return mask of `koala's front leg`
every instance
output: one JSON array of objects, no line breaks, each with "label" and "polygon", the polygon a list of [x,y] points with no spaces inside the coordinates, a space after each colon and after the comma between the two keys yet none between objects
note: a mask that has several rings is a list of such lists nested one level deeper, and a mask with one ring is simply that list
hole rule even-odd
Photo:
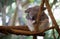
[{"label": "koala's front leg", "polygon": [[26,24],[28,27],[30,31],[34,31],[34,28],[32,20],[28,20],[27,19]]}]

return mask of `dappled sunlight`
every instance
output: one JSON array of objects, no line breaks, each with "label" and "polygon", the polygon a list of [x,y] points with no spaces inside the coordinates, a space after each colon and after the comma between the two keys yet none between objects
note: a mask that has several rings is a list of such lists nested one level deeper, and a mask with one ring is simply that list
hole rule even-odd
[{"label": "dappled sunlight", "polygon": [[42,36],[38,36],[37,39],[44,39],[44,37]]},{"label": "dappled sunlight", "polygon": [[57,10],[56,8],[53,12],[55,19],[60,20],[60,9],[58,8]]},{"label": "dappled sunlight", "polygon": [[16,3],[14,2],[13,1],[12,5],[11,5],[14,10],[16,7]]},{"label": "dappled sunlight", "polygon": [[[3,29],[3,31],[1,30],[0,32],[2,31],[4,34],[7,34],[5,32],[7,32],[9,34],[9,36],[6,35],[6,39],[7,39],[7,36],[9,38],[10,37],[11,39],[33,39],[33,37],[36,33],[34,32],[35,31],[37,30],[37,31],[39,32],[39,35],[37,36],[37,39],[53,39],[54,37],[53,34],[55,34],[56,39],[58,38],[58,34],[57,31],[55,30],[55,26],[52,27],[52,21],[48,13],[48,10],[50,7],[47,7],[48,9],[45,10],[45,11],[43,10],[48,17],[47,18],[49,18],[49,21],[48,21],[50,25],[48,25],[48,23],[46,23],[45,21],[47,21],[47,20],[44,20],[45,18],[42,18],[43,17],[43,14],[41,18],[42,18],[41,20],[42,20],[40,24],[42,27],[35,27],[39,25],[39,23],[37,23],[38,21],[36,22],[36,18],[35,18],[37,16],[37,14],[34,15],[34,13],[36,13],[36,11],[37,11],[38,14],[38,9],[40,9],[39,14],[40,12],[42,13],[41,11],[42,11],[41,9],[43,9],[42,7],[41,9],[39,8],[38,9],[36,8],[37,10],[35,10],[35,6],[39,6],[40,7],[40,5],[43,6],[43,5],[41,5],[42,2],[42,0],[7,0],[5,1],[5,0],[0,0],[0,27],[2,26],[2,27],[5,27],[5,28],[0,28]],[[49,0],[49,4],[47,0],[45,0],[45,4],[44,4],[44,7],[48,6],[50,4],[51,7],[52,13],[54,15],[55,20],[56,20],[57,24],[59,25],[59,28],[60,28],[60,0]],[[33,36],[23,36],[23,35],[21,36],[21,34],[20,33],[22,32],[22,34],[29,34],[29,35],[32,34]],[[43,36],[40,36],[40,32],[44,31],[42,34],[45,33],[45,36],[44,35]],[[39,28],[40,29],[40,31],[38,31],[38,29],[37,28]],[[54,28],[55,31],[53,32],[53,30],[52,30]],[[53,28],[49,30],[48,28]],[[10,35],[10,34],[15,34],[15,35]],[[45,30],[46,27],[47,27],[47,30]],[[40,19],[37,17],[39,19],[39,22],[40,22]],[[5,39],[5,37],[1,37]],[[45,22],[46,24],[44,25]],[[48,25],[49,27],[46,26]],[[46,3],[48,4],[46,5]],[[6,28],[7,26],[8,28]],[[9,32],[8,30],[10,30]],[[28,30],[27,32],[26,30]],[[19,34],[18,36],[17,34]],[[27,12],[26,12],[27,9]],[[23,26],[23,27],[20,27]],[[31,13],[33,13],[31,14]],[[20,25],[22,25],[20,26]],[[26,26],[28,26],[26,27]],[[10,29],[11,28],[11,30]],[[25,29],[25,28],[27,28]],[[35,29],[37,29],[35,30]],[[45,29],[43,30],[43,29]],[[31,30],[29,31],[29,30]],[[52,5],[52,6],[51,5]],[[33,8],[34,7],[34,8]],[[31,8],[32,8],[32,9]],[[31,10],[30,9],[31,9]],[[35,10],[35,11],[34,11]],[[30,14],[29,14],[30,13]],[[30,17],[29,17],[30,16]],[[37,25],[36,24],[37,24]],[[41,25],[42,24],[42,25]],[[36,26],[35,25],[36,25]],[[6,27],[5,27],[6,26]],[[6,28],[6,29],[5,28]],[[8,28],[9,28],[9,29]],[[41,29],[40,29],[41,28]],[[8,29],[8,30],[7,29]],[[57,29],[58,30],[58,29]],[[6,30],[7,30],[7,31]],[[45,30],[45,31],[44,30]],[[1,36],[1,35],[0,35]],[[44,37],[43,36],[44,36]],[[0,39],[1,39],[1,38]]]},{"label": "dappled sunlight", "polygon": [[2,25],[2,20],[0,16],[0,25]]},{"label": "dappled sunlight", "polygon": [[54,8],[53,14],[58,24],[60,25],[59,21],[60,23],[60,7],[55,9]]}]

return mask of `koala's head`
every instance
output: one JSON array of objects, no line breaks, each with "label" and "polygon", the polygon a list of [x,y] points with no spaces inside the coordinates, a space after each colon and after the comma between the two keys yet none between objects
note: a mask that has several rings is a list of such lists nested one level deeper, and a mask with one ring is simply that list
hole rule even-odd
[{"label": "koala's head", "polygon": [[[25,12],[28,13],[26,17],[27,17],[27,19],[35,20],[37,16],[38,11],[39,13],[39,7],[41,6],[35,6],[30,8],[29,7],[26,11],[25,9]],[[46,9],[44,6],[43,11]]]}]

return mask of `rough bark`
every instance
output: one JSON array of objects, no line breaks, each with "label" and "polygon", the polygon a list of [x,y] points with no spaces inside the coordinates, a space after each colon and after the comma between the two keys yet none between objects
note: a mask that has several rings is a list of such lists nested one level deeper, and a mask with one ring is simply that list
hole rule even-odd
[{"label": "rough bark", "polygon": [[[20,35],[41,35],[41,33],[43,33],[48,30],[51,29],[56,28],[53,26],[54,27],[50,27],[44,30],[37,32],[31,31],[33,32],[29,31],[29,30],[25,25],[24,29],[22,26],[0,26],[0,32],[5,31],[3,33],[7,32],[8,33]],[[21,29],[20,30],[20,28],[21,28]],[[25,32],[25,30],[26,30],[26,31]]]}]

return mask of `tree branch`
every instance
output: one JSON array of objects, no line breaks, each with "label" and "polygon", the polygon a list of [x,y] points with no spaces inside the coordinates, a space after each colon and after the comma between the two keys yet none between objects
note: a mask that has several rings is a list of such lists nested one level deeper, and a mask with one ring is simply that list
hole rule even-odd
[{"label": "tree branch", "polygon": [[23,35],[45,35],[43,33],[48,30],[55,28],[55,26],[47,28],[41,31],[37,32],[33,31],[29,31],[28,27],[26,26],[22,27],[24,26],[0,26],[0,32],[4,31],[12,34]]},{"label": "tree branch", "polygon": [[45,0],[46,6],[46,7],[48,10],[48,11],[53,23],[54,24],[56,29],[60,36],[60,34],[59,30],[60,32],[59,27],[52,13],[51,8],[48,2],[48,0]]}]

